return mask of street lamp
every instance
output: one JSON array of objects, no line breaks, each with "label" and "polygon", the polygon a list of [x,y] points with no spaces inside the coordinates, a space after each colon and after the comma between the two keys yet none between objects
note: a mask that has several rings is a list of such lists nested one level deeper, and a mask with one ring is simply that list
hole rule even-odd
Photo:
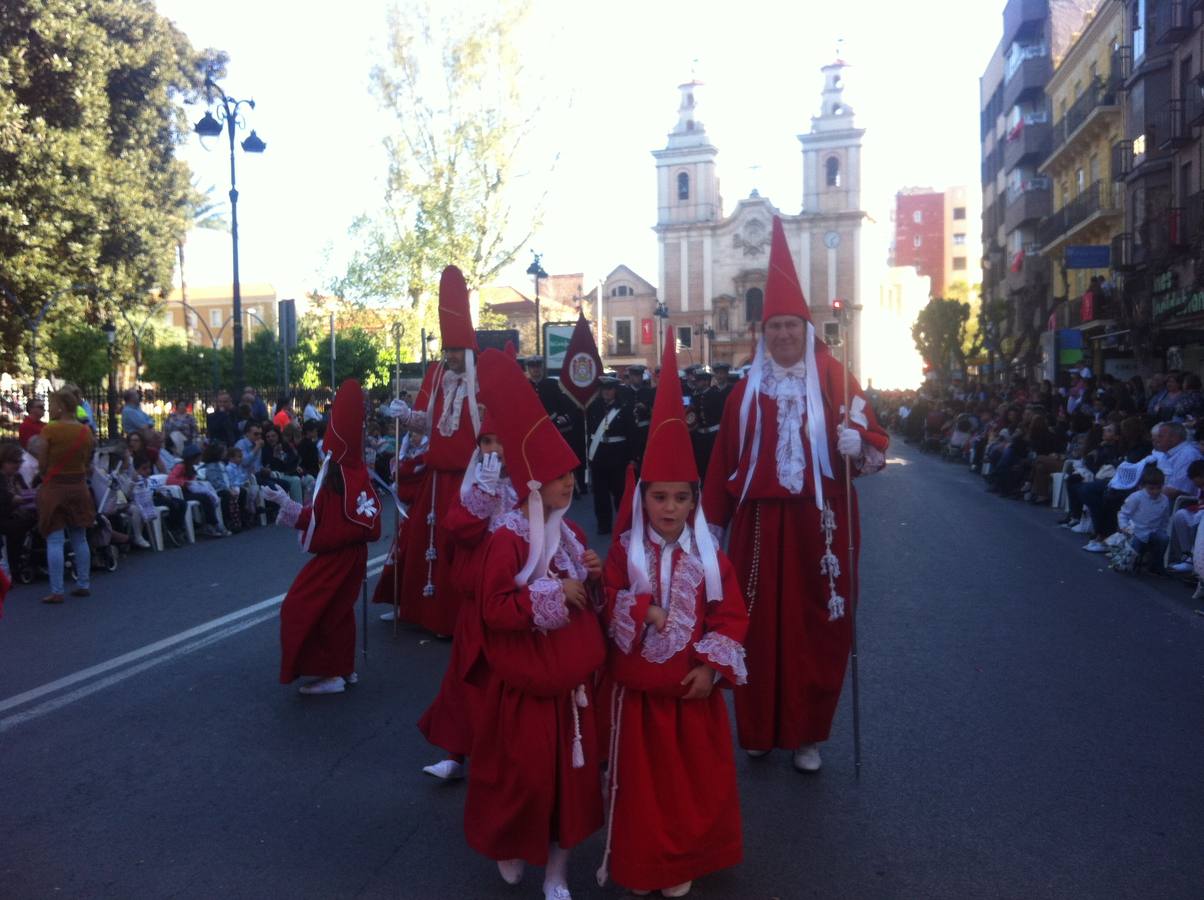
[{"label": "street lamp", "polygon": [[541,347],[540,320],[541,306],[539,292],[539,278],[547,278],[548,275],[541,265],[541,254],[532,251],[533,261],[525,273],[534,277],[535,308],[535,334],[536,356],[542,353]]},{"label": "street lamp", "polygon": [[703,357],[703,361],[705,365],[710,365],[710,344],[714,340],[716,333],[709,322],[705,322],[694,327],[694,333],[700,335],[704,338]]},{"label": "street lamp", "polygon": [[101,327],[107,342],[108,368],[108,388],[107,392],[108,414],[108,437],[112,438],[118,433],[116,407],[117,399],[116,376],[114,362],[114,348],[116,336],[116,327],[112,320],[107,320]]},{"label": "street lamp", "polygon": [[[193,128],[202,138],[219,136],[224,128],[228,134],[230,161],[230,187],[233,276],[232,302],[233,334],[233,377],[236,384],[243,382],[243,333],[239,269],[236,171],[235,166],[235,131],[246,126],[239,109],[245,105],[254,110],[255,100],[238,100],[228,96],[212,78],[207,77],[205,84],[211,103],[215,93],[219,104],[215,115],[208,110]],[[245,152],[258,154],[266,150],[266,145],[252,129],[250,135],[240,143]]]},{"label": "street lamp", "polygon": [[[654,311],[654,316],[657,320],[657,347],[663,349],[664,341],[664,330],[670,314],[667,305],[662,301],[658,300]],[[656,354],[658,358],[661,351],[657,349]]]},{"label": "street lamp", "polygon": [[424,327],[420,331],[420,345],[421,361],[424,374],[428,359],[428,356],[433,356],[434,352],[434,347],[436,339],[434,333],[428,333]]}]

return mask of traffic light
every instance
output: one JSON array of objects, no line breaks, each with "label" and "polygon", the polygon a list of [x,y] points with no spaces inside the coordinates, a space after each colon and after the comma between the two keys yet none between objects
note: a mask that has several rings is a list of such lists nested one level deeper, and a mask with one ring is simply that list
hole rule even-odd
[{"label": "traffic light", "polygon": [[832,309],[837,316],[841,315],[844,309],[844,300],[838,297],[832,299]]}]

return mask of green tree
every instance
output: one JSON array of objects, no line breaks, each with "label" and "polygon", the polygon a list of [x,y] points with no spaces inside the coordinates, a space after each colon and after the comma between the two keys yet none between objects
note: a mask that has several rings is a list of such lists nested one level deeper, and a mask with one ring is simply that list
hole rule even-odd
[{"label": "green tree", "polygon": [[967,326],[970,316],[970,304],[953,299],[932,298],[920,312],[912,328],[912,335],[917,349],[926,362],[937,369],[943,382],[948,382],[954,369],[965,372],[966,358],[965,347]]},{"label": "green tree", "polygon": [[109,371],[108,356],[108,342],[103,332],[91,326],[77,324],[61,328],[50,338],[50,347],[58,361],[54,373],[63,380],[82,386],[96,386],[107,377]]},{"label": "green tree", "polygon": [[[367,389],[391,384],[392,349],[385,346],[385,339],[358,327],[336,330],[336,352],[333,387],[337,387],[345,378],[354,377]],[[296,383],[307,389],[317,388],[331,383],[330,338],[327,317],[310,313],[298,322],[298,344],[290,362]]]},{"label": "green tree", "polygon": [[[189,188],[187,166],[175,156],[175,147],[189,133],[180,100],[193,96],[202,83],[206,64],[218,72],[225,61],[217,54],[198,55],[182,33],[156,11],[152,0],[8,0],[0,5],[0,227],[0,282],[24,309],[36,312],[46,300],[63,291],[47,315],[48,332],[59,322],[87,322],[95,326],[124,304],[143,304],[151,289],[170,284],[176,239],[183,229],[182,200]],[[24,336],[19,316],[0,315],[0,363],[17,363]],[[86,294],[68,291],[73,283],[92,287]]]},{"label": "green tree", "polygon": [[147,347],[145,354],[144,376],[146,380],[157,384],[161,390],[169,393],[210,389],[219,384],[230,367],[229,362],[220,351],[189,344],[164,344]]},{"label": "green tree", "polygon": [[225,203],[214,197],[215,186],[210,185],[202,191],[194,177],[187,194],[183,199],[183,230],[177,238],[176,245],[179,275],[180,298],[184,303],[188,302],[185,253],[188,232],[195,228],[209,230],[228,231],[230,227],[225,211]]},{"label": "green tree", "polygon": [[330,284],[336,294],[356,303],[401,304],[396,316],[415,337],[421,328],[437,329],[436,289],[441,269],[449,263],[461,267],[470,288],[480,287],[516,258],[537,225],[542,201],[519,224],[515,211],[516,152],[532,134],[541,106],[526,86],[515,34],[529,13],[529,2],[502,2],[485,18],[458,11],[454,5],[438,7],[447,11],[438,17],[431,3],[421,0],[391,12],[388,24],[388,62],[372,70],[371,81],[382,105],[395,119],[397,131],[385,140],[390,162],[384,207],[377,214],[361,216],[350,229],[360,245],[345,271]]}]

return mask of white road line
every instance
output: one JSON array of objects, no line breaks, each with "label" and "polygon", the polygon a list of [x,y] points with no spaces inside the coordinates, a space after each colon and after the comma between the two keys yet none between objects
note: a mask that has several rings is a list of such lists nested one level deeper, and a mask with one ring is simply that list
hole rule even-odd
[{"label": "white road line", "polygon": [[[0,702],[0,713],[39,699],[71,686],[122,667],[185,642],[243,618],[270,608],[275,616],[275,607],[281,604],[286,594],[282,593],[275,596],[227,614],[164,639],[14,696]],[[388,554],[383,554],[368,560],[368,565],[372,566],[383,561]],[[376,568],[368,570],[368,577],[378,574],[382,569]],[[257,619],[255,623],[266,620],[269,616]],[[237,632],[222,632],[226,635]]]}]

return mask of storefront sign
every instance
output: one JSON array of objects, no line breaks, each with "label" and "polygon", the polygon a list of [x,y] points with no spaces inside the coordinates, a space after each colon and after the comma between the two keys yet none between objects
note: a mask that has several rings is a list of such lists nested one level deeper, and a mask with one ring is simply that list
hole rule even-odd
[{"label": "storefront sign", "polygon": [[1152,293],[1165,293],[1173,290],[1176,286],[1176,280],[1174,270],[1167,270],[1154,278],[1152,286]]},{"label": "storefront sign", "polygon": [[1065,269],[1107,269],[1110,264],[1110,245],[1074,245],[1065,247]]},{"label": "storefront sign", "polygon": [[1153,318],[1157,321],[1163,321],[1169,319],[1204,314],[1204,291],[1192,291],[1178,290],[1153,298]]}]

